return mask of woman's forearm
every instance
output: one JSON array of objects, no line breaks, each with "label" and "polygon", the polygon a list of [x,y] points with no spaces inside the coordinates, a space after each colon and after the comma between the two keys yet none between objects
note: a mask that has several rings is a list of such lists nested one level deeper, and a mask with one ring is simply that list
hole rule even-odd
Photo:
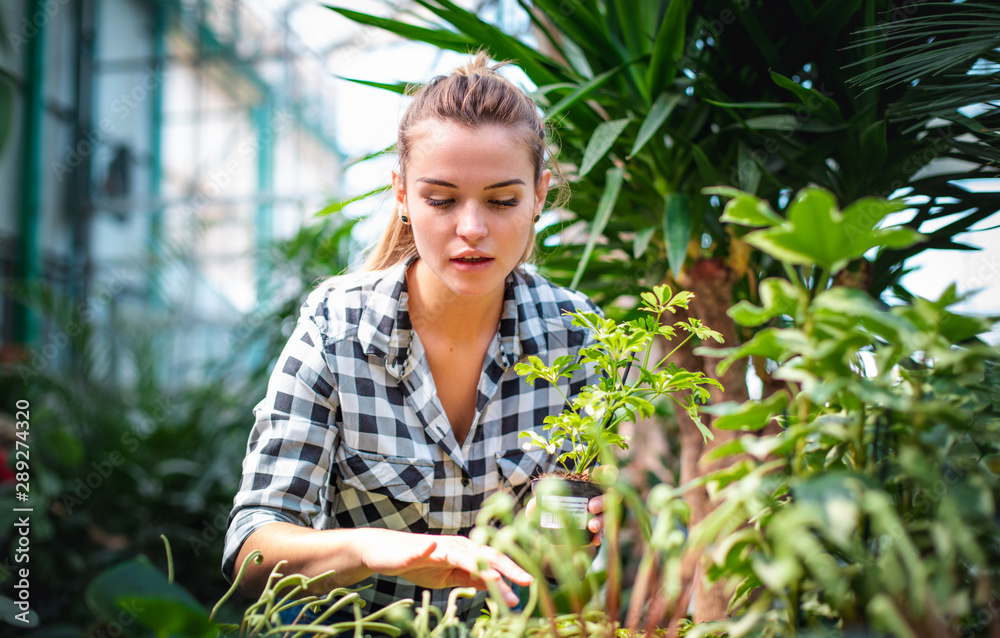
[{"label": "woman's forearm", "polygon": [[330,570],[335,570],[336,574],[310,589],[309,593],[319,595],[337,587],[350,586],[372,575],[373,571],[365,567],[362,560],[363,534],[370,530],[349,528],[343,529],[319,530],[284,522],[273,522],[258,528],[247,538],[240,550],[231,577],[235,578],[245,558],[255,549],[262,551],[263,561],[258,565],[252,563],[247,567],[238,590],[248,597],[254,598],[260,595],[275,565],[282,560],[288,561],[280,568],[283,575],[299,573],[311,578]]}]

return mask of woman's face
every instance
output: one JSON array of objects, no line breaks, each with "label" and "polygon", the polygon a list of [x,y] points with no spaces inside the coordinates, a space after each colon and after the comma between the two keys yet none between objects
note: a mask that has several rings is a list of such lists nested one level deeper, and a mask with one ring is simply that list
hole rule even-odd
[{"label": "woman's face", "polygon": [[457,295],[482,296],[500,292],[506,277],[520,261],[530,239],[534,215],[541,212],[552,173],[546,169],[536,185],[529,153],[516,132],[507,127],[491,125],[471,129],[449,121],[427,120],[417,125],[405,171],[405,185],[394,172],[393,185],[398,206],[409,218],[420,259],[417,263],[422,283],[443,287]]}]

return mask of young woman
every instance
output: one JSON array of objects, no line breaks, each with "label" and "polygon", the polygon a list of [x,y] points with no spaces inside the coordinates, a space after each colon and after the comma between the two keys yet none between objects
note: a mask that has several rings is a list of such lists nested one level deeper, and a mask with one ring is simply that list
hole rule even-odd
[{"label": "young woman", "polygon": [[[361,592],[368,611],[431,589],[432,603],[444,609],[450,588],[496,582],[510,605],[518,601],[506,579],[523,587],[532,577],[499,551],[473,543],[468,537],[483,501],[498,490],[510,490],[523,499],[530,477],[554,468],[554,459],[541,451],[525,451],[518,435],[528,429],[541,433],[544,418],[565,408],[560,392],[542,380],[531,386],[514,372],[514,364],[534,354],[547,361],[566,354],[577,355],[589,336],[563,316],[563,310],[597,309],[583,294],[557,286],[521,268],[533,251],[534,228],[545,203],[551,175],[544,162],[545,130],[534,102],[496,71],[481,52],[468,64],[420,88],[401,120],[398,134],[399,172],[392,175],[396,207],[389,227],[361,274],[339,277],[313,291],[302,306],[299,320],[273,371],[265,398],[258,404],[226,537],[223,572],[230,580],[253,549],[263,552],[263,564],[249,567],[240,586],[245,594],[258,595],[277,561],[288,560],[281,572],[314,575],[336,569],[327,586],[373,585]],[[570,397],[594,380],[591,370],[582,370],[561,389]],[[486,594],[461,600],[465,616],[475,618]],[[589,504],[594,514],[604,511],[600,497]],[[476,565],[481,556],[490,566],[481,572]],[[599,515],[590,524],[598,532],[603,521]]]}]

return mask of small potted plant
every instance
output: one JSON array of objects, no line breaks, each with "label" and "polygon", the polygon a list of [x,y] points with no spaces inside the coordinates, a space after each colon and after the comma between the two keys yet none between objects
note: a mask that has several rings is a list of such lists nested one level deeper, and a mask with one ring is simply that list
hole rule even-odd
[{"label": "small potted plant", "polygon": [[[708,400],[708,385],[722,388],[719,382],[699,372],[690,372],[669,361],[674,352],[692,338],[723,340],[719,333],[708,328],[695,318],[670,324],[663,322],[664,314],[687,308],[694,295],[686,290],[674,294],[666,284],[641,294],[640,310],[650,314],[633,320],[619,322],[585,311],[570,312],[574,324],[589,329],[595,343],[581,350],[579,360],[569,355],[558,358],[548,367],[537,355],[514,367],[531,384],[540,377],[558,389],[557,380],[570,376],[584,365],[593,364],[602,377],[599,382],[585,386],[560,414],[545,418],[544,430],[548,432],[548,440],[532,430],[519,435],[529,440],[524,444],[526,450],[534,446],[558,455],[557,462],[561,469],[534,479],[532,489],[538,497],[542,528],[562,528],[567,521],[580,530],[587,530],[589,499],[602,493],[604,481],[593,472],[599,460],[614,464],[613,445],[627,450],[628,440],[618,433],[619,424],[654,414],[654,399],[667,396],[688,413],[707,439],[714,438],[698,417],[697,405]],[[654,338],[660,335],[673,342],[679,332],[687,334],[683,340],[651,367],[650,360]],[[638,376],[630,383],[629,372],[637,366]]]}]

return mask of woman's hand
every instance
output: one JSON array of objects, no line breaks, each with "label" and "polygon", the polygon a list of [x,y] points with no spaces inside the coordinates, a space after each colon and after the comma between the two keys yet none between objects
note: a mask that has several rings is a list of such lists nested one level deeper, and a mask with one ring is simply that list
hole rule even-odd
[{"label": "woman's hand", "polygon": [[[590,499],[588,503],[588,511],[594,515],[588,522],[588,530],[594,534],[591,545],[598,546],[601,544],[604,534],[604,495],[600,495]],[[525,507],[525,514],[530,518],[533,516],[536,505],[535,497],[530,498]]]},{"label": "woman's hand", "polygon": [[[474,587],[481,590],[487,589],[487,582],[494,581],[509,606],[516,605],[519,599],[502,577],[506,577],[519,585],[526,586],[533,582],[533,577],[505,555],[493,548],[478,544],[465,537],[419,534],[380,529],[366,529],[365,547],[361,556],[363,566],[375,573],[401,577],[419,586],[430,588],[461,587]],[[483,559],[487,566],[480,571],[478,559]]]}]

